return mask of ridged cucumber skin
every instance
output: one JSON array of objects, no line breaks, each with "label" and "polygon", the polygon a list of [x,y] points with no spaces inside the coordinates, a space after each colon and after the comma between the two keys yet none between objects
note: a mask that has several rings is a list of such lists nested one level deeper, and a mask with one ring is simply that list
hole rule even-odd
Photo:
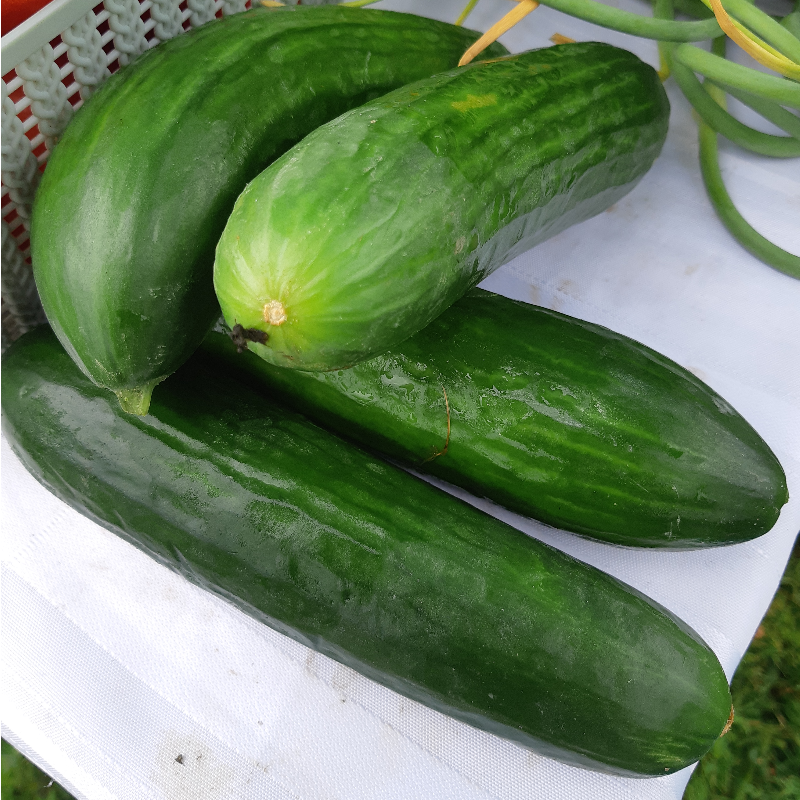
[{"label": "ridged cucumber skin", "polygon": [[[235,199],[252,177],[318,125],[386,91],[453,66],[478,33],[405,13],[324,7],[273,10],[262,8],[216,20],[155,47],[112,76],[73,118],[49,161],[35,199],[31,236],[35,280],[49,321],[74,360],[93,381],[118,393],[137,413],[145,413],[151,387],[173,371],[193,352],[219,315],[212,279],[214,249]],[[498,44],[495,54],[508,52]]]},{"label": "ridged cucumber skin", "polygon": [[[768,445],[733,407],[689,371],[640,343],[594,324],[474,288],[419,333],[382,355],[343,371],[305,372],[276,367],[248,352],[238,357],[238,366],[266,395],[284,402],[328,429],[527,516],[582,535],[620,545],[674,549],[686,549],[733,544],[758,537],[772,528],[789,496],[784,471]],[[234,346],[228,337],[214,332],[206,339],[206,349],[236,362]]]},{"label": "ridged cucumber skin", "polygon": [[269,341],[249,343],[249,347],[271,363],[308,370],[342,369],[385,351],[419,330],[501,264],[565,228],[601,212],[632,189],[658,156],[667,132],[669,104],[656,72],[629,52],[594,42],[551,47],[455,69],[397,90],[345,114],[313,132],[252,181],[238,199],[217,248],[213,280],[227,324],[267,332]]},{"label": "ridged cucumber skin", "polygon": [[527,536],[309,423],[304,418],[269,402],[200,354],[156,389],[148,417],[129,415],[77,370],[49,330],[41,329],[19,339],[3,357],[2,406],[5,435],[33,474],[67,503],[194,580],[215,591],[282,632],[405,695],[466,722],[572,764],[625,775],[664,775],[697,760],[720,734],[731,710],[727,680],[714,654],[689,627],[617,580]]}]

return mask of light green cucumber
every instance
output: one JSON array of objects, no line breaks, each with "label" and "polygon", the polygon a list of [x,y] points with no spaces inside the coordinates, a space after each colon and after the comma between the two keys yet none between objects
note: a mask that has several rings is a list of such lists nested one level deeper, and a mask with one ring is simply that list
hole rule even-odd
[{"label": "light green cucumber", "polygon": [[656,72],[629,52],[605,44],[585,43],[558,46],[470,65],[409,85],[345,114],[312,133],[252,181],[237,200],[216,251],[214,284],[227,323],[247,331],[249,348],[274,364],[306,370],[342,369],[385,351],[417,332],[498,266],[552,235],[607,208],[633,188],[658,156],[666,135],[669,104]]}]

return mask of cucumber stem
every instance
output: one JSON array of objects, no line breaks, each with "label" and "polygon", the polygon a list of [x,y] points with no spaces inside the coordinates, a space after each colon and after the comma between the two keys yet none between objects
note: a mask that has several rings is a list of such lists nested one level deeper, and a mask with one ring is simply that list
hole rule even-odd
[{"label": "cucumber stem", "polygon": [[266,323],[272,326],[279,326],[286,322],[288,318],[285,308],[280,301],[273,300],[265,304],[263,311],[263,318]]},{"label": "cucumber stem", "polygon": [[132,389],[123,389],[115,391],[121,407],[127,413],[141,416],[145,416],[148,413],[153,389],[164,378],[159,378],[151,382]]}]

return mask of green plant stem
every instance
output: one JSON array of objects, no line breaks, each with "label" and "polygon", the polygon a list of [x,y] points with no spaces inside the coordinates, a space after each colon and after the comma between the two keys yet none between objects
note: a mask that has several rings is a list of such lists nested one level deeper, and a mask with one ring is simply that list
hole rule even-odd
[{"label": "green plant stem", "polygon": [[800,64],[800,41],[779,22],[746,0],[723,0],[724,9],[737,20],[755,33],[785,56]]},{"label": "green plant stem", "polygon": [[469,0],[466,6],[456,20],[454,24],[457,25],[462,25],[476,5],[479,0]]},{"label": "green plant stem", "polygon": [[[738,120],[713,99],[692,71],[678,61],[672,59],[670,70],[680,88],[695,110],[707,125],[737,145],[756,153],[772,157],[788,158],[800,156],[800,141],[790,136],[778,136],[761,132],[746,125]],[[666,50],[671,49],[672,45],[666,44]]]},{"label": "green plant stem", "polygon": [[[699,0],[674,0],[674,11],[681,14],[699,19],[713,19],[715,14]],[[662,18],[673,19],[675,16],[661,17]]]},{"label": "green plant stem", "polygon": [[592,0],[541,0],[542,4],[578,18],[612,29],[646,38],[668,41],[683,42],[699,41],[720,36],[722,32],[715,18],[690,21],[680,21],[652,18],[617,9]]},{"label": "green plant stem", "polygon": [[779,128],[800,141],[800,118],[796,115],[774,102],[765,98],[738,90],[728,86],[726,92],[756,112]]},{"label": "green plant stem", "polygon": [[686,67],[711,79],[714,83],[748,92],[768,98],[791,108],[800,109],[800,83],[760,72],[754,69],[733,63],[724,58],[689,44],[680,44],[673,51],[674,58]]},{"label": "green plant stem", "polygon": [[342,2],[337,4],[346,7],[362,7],[370,5],[380,1],[381,0],[349,0],[346,2]]},{"label": "green plant stem", "polygon": [[[657,44],[659,52],[662,69],[659,74],[663,83],[669,76],[672,72],[674,59],[672,55],[673,43],[659,40]],[[653,0],[653,16],[656,19],[669,20],[674,20],[675,6],[677,0]],[[665,68],[666,72],[662,74]]]},{"label": "green plant stem", "polygon": [[800,6],[796,5],[795,9],[783,18],[780,24],[794,35],[800,41]]},{"label": "green plant stem", "polygon": [[[724,184],[719,164],[717,133],[701,119],[699,125],[700,164],[705,186],[709,197],[716,212],[725,226],[738,242],[755,256],[768,265],[792,277],[800,278],[800,257],[792,254],[775,245],[760,234],[748,223],[735,207]],[[715,86],[710,86],[708,90],[711,97],[721,103],[725,102],[724,92]]]}]

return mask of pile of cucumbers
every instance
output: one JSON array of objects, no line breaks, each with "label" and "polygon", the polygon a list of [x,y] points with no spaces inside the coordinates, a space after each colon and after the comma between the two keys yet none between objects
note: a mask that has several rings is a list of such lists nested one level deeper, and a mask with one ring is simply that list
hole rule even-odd
[{"label": "pile of cucumbers", "polygon": [[35,279],[50,325],[20,338],[3,358],[2,404],[5,435],[35,477],[71,506],[287,635],[430,707],[574,765],[627,776],[665,775],[697,761],[730,724],[732,709],[726,678],[711,648],[678,618],[628,586],[523,534],[380,458],[381,453],[552,525],[613,544],[676,549],[724,545],[753,539],[771,529],[788,497],[783,469],[764,441],[726,401],[674,362],[612,331],[473,288],[497,267],[544,239],[605,209],[634,187],[658,156],[666,135],[669,106],[655,71],[626,51],[600,43],[569,44],[512,56],[496,43],[474,65],[453,68],[477,33],[413,15],[330,7],[255,10],[216,21],[155,47],[113,76],[74,117],[48,163],[35,201],[31,235]]}]

